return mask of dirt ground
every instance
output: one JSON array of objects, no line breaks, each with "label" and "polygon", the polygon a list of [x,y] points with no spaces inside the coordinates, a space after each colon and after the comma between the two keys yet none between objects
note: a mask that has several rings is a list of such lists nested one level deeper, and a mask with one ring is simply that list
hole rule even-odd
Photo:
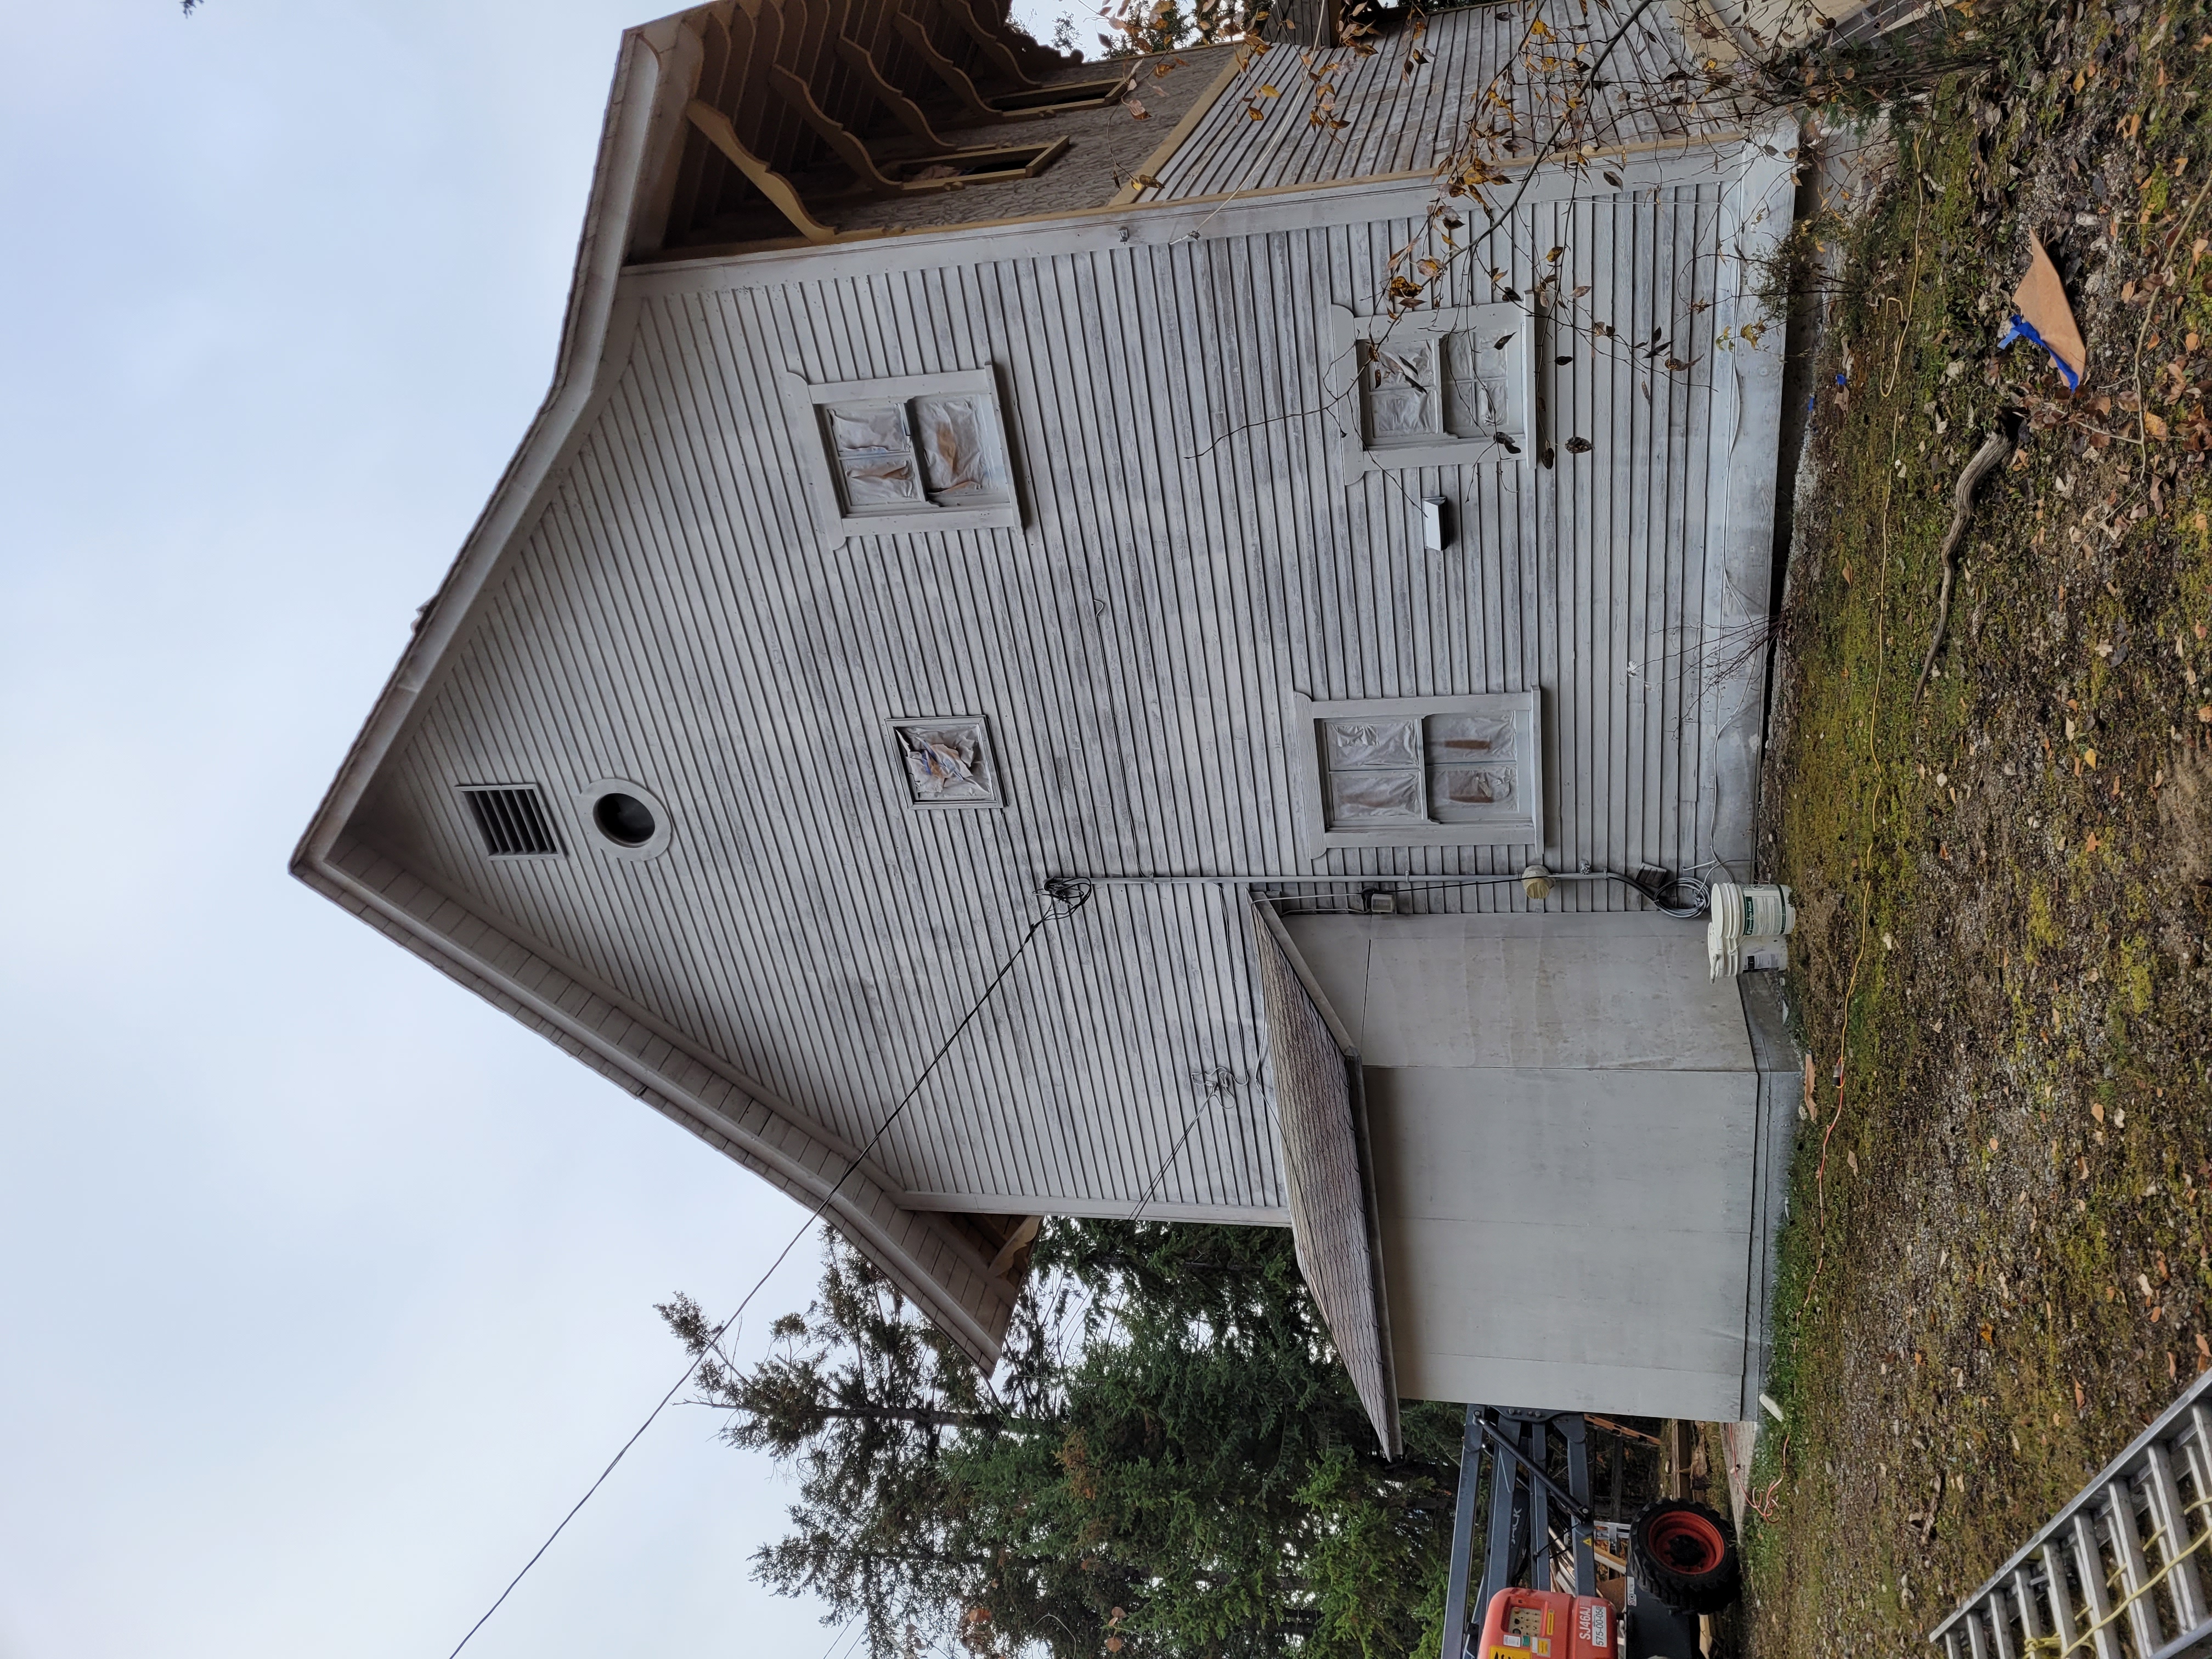
[{"label": "dirt ground", "polygon": [[[1764,874],[1794,885],[1801,909],[1789,990],[1812,1060],[1777,1311],[1778,1355],[1770,1388],[1787,1425],[1767,1424],[1753,1474],[1745,1644],[1758,1656],[1905,1653],[2212,1358],[2207,1186],[2212,1186],[2212,472],[2204,398],[2212,392],[2212,11],[2136,4],[1988,14],[1973,25],[1992,61],[1936,82],[1927,103],[1904,105],[1874,151],[1881,188],[1814,231],[1826,261],[1809,462],[1787,589],[1762,841]],[[2089,373],[2075,398],[2033,345],[1995,349],[2036,231],[2059,264],[2090,349]],[[2010,405],[2032,411],[2017,459],[1984,488],[1962,546],[1947,640],[1922,690],[1955,480]]]}]

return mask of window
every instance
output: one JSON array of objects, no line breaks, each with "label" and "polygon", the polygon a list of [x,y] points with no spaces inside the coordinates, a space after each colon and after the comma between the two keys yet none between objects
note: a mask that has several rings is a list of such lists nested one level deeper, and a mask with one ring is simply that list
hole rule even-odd
[{"label": "window", "polygon": [[1341,847],[1439,845],[1540,845],[1542,782],[1536,693],[1467,697],[1320,702],[1297,698],[1292,750],[1301,778],[1301,828],[1308,855]]},{"label": "window", "polygon": [[851,535],[1019,526],[1019,515],[995,374],[987,371],[816,386],[787,376],[787,401],[802,448],[815,460],[824,514],[834,522],[833,542]]},{"label": "window", "polygon": [[892,721],[890,725],[910,803],[916,807],[997,807],[1003,805],[999,773],[989,738],[987,720],[977,716]]},{"label": "window", "polygon": [[953,396],[828,404],[821,409],[842,507],[848,515],[910,511],[922,503],[945,508],[1005,504],[1011,499],[1006,480],[982,440],[983,414],[976,396]]},{"label": "window", "polygon": [[1354,374],[1359,424],[1345,436],[1347,471],[1462,465],[1477,461],[1512,459],[1533,450],[1534,396],[1529,315],[1518,305],[1503,304],[1364,319],[1339,308],[1334,343],[1338,362]]}]

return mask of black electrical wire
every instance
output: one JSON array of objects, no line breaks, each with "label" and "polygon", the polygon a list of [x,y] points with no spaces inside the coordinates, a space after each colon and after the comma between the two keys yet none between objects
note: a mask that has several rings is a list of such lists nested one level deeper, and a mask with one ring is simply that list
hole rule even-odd
[{"label": "black electrical wire", "polygon": [[805,1221],[731,1314],[711,1333],[702,1348],[589,1486],[452,1651],[449,1659],[455,1659],[502,1604],[691,1377],[707,1354],[740,1316],[799,1242],[820,1219],[844,1183],[918,1096],[922,1087],[1010,973],[1048,922],[1069,919],[1088,902],[1093,890],[1091,882],[1073,878],[1055,878],[1044,883],[1041,894],[1050,902],[1048,908],[1033,921],[1021,939],[864,1146],[855,1152]]},{"label": "black electrical wire", "polygon": [[[865,1613],[859,1613],[854,1615],[836,1632],[828,1648],[824,1650],[822,1659],[829,1659],[835,1651],[852,1633],[854,1626],[863,1623]],[[849,1659],[852,1650],[848,1649],[842,1659]]]},{"label": "black electrical wire", "polygon": [[[1667,915],[1691,919],[1705,914],[1709,903],[1709,885],[1698,877],[1651,868],[1633,875],[1610,869],[1595,869],[1570,873],[1545,872],[1551,882],[1595,878],[1613,880],[1630,887]],[[1379,876],[1347,875],[1314,878],[1310,884],[1356,885],[1366,890],[1405,893],[1473,887],[1522,884],[1524,878],[1519,875],[1404,880]],[[1309,903],[1308,900],[1296,894],[1270,900],[1277,905]],[[1346,906],[1337,906],[1333,910],[1346,914],[1367,914]],[[1285,883],[1256,883],[1253,885],[1288,885]]]}]

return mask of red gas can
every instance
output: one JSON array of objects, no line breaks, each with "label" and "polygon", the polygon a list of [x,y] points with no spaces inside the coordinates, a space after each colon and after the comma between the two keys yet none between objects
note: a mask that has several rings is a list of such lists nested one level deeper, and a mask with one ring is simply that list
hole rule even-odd
[{"label": "red gas can", "polygon": [[1498,1592],[1491,1601],[1474,1652],[1478,1659],[1614,1659],[1614,1615],[1611,1605],[1602,1599],[1510,1587]]}]

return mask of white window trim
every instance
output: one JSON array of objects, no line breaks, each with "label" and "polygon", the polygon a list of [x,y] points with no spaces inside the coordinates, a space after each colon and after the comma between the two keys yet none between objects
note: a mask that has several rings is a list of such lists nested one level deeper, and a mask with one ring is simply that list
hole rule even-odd
[{"label": "white window trim", "polygon": [[[1332,321],[1330,390],[1347,401],[1351,419],[1341,426],[1341,454],[1347,484],[1370,471],[1531,462],[1537,452],[1536,361],[1541,342],[1536,318],[1520,304],[1504,302],[1446,310],[1408,312],[1394,319],[1387,315],[1360,317],[1344,307],[1330,307]],[[1443,438],[1435,443],[1368,447],[1365,398],[1360,381],[1360,344],[1385,337],[1410,343],[1438,342],[1451,332],[1503,331],[1508,327],[1522,335],[1522,354],[1519,376],[1520,425],[1508,433],[1519,449],[1517,456],[1491,437]]]},{"label": "white window trim", "polygon": [[[949,714],[896,716],[885,720],[884,726],[900,797],[909,812],[931,813],[951,811],[1005,811],[1007,802],[1003,757],[989,717],[981,714]],[[989,799],[963,800],[921,800],[915,797],[901,729],[914,726],[969,725],[981,727],[984,756],[988,763],[992,793]]]},{"label": "white window trim", "polygon": [[[1019,481],[1014,466],[1005,402],[995,370],[987,368],[943,374],[817,384],[787,371],[781,377],[785,405],[794,441],[812,483],[827,545],[834,549],[850,537],[996,528],[1018,529],[1022,524]],[[944,507],[924,501],[910,511],[846,513],[823,429],[823,408],[838,403],[903,403],[921,397],[974,395],[988,402],[993,418],[985,423],[984,442],[995,447],[994,459],[1007,484],[1007,500],[973,507]]]},{"label": "white window trim", "polygon": [[[1540,694],[1529,692],[1455,696],[1318,701],[1293,693],[1288,758],[1295,787],[1295,819],[1303,856],[1311,859],[1334,849],[1480,846],[1545,846],[1543,739]],[[1423,718],[1449,714],[1516,717],[1528,738],[1525,754],[1516,752],[1514,761],[1528,816],[1510,823],[1396,825],[1366,830],[1332,830],[1328,826],[1316,721],[1342,718]]]}]

